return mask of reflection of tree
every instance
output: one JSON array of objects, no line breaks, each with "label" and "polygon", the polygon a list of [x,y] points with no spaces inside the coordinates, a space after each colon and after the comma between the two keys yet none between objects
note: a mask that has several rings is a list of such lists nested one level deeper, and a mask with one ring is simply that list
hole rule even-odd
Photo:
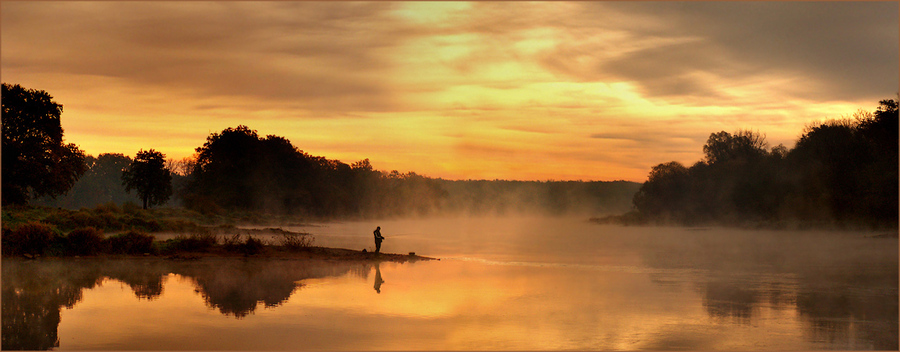
[{"label": "reflection of tree", "polygon": [[58,262],[36,263],[4,260],[2,264],[2,325],[2,350],[45,350],[58,347],[57,327],[60,321],[60,307],[73,307],[81,298],[83,288],[92,288],[100,281],[93,267],[73,266]]},{"label": "reflection of tree", "polygon": [[237,261],[227,261],[210,265],[184,267],[180,274],[192,277],[201,289],[204,299],[210,307],[217,308],[222,314],[231,315],[240,318],[244,317],[255,310],[260,301],[267,307],[277,306],[286,301],[298,286],[295,281],[309,277],[297,274],[297,268],[281,262]]},{"label": "reflection of tree", "polygon": [[104,271],[102,275],[119,280],[130,286],[137,298],[142,299],[152,300],[163,294],[163,279],[171,271],[164,262],[152,259],[145,261],[141,260],[137,261],[142,263],[141,267],[126,261],[120,261],[104,265]]},{"label": "reflection of tree", "polygon": [[716,319],[730,318],[741,324],[750,323],[756,311],[764,306],[770,309],[792,309],[798,312],[811,340],[840,348],[898,350],[898,274],[896,241],[823,235],[812,237],[781,238],[765,237],[761,233],[725,234],[711,232],[680,235],[677,239],[664,238],[641,252],[644,264],[652,268],[696,270],[694,274],[651,274],[651,281],[668,289],[678,286],[679,282],[696,285],[709,316]]},{"label": "reflection of tree", "polygon": [[731,317],[736,321],[743,324],[749,324],[752,313],[759,300],[757,292],[743,287],[719,281],[712,281],[706,284],[703,304],[706,308],[709,315],[716,318],[726,318]]},{"label": "reflection of tree", "polygon": [[2,265],[2,350],[46,350],[60,347],[57,332],[62,307],[72,308],[81,300],[83,289],[94,287],[106,278],[116,279],[130,286],[137,298],[152,300],[162,294],[166,276],[173,273],[193,279],[207,304],[224,314],[242,318],[253,312],[260,303],[267,307],[279,306],[288,299],[304,279],[340,276],[348,274],[365,278],[371,269],[371,263],[354,263],[277,260],[236,260],[230,259],[183,262],[155,259],[95,260],[91,259],[24,261],[17,259],[4,259]]},{"label": "reflection of tree", "polygon": [[898,346],[898,273],[896,266],[870,266],[865,270],[841,272],[827,276],[811,276],[803,279],[797,297],[797,308],[802,317],[809,322],[812,339],[832,344],[850,344],[860,340],[872,344],[868,346],[846,346],[856,349],[897,350]]}]

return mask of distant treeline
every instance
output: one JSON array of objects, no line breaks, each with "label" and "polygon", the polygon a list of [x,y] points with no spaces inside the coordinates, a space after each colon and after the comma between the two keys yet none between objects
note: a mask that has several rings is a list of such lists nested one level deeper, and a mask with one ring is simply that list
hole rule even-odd
[{"label": "distant treeline", "polygon": [[170,161],[153,149],[139,151],[134,159],[121,154],[86,155],[73,143],[64,143],[60,119],[62,108],[47,92],[2,83],[3,205],[32,203],[69,208],[90,208],[102,204],[143,203],[143,208],[170,202],[207,215],[234,212],[258,212],[326,217],[381,217],[448,214],[496,214],[531,212],[555,214],[574,213],[596,215],[632,211],[623,216],[605,219],[625,223],[726,224],[777,226],[785,225],[895,227],[898,223],[898,113],[897,100],[882,100],[874,113],[859,111],[854,117],[809,125],[792,150],[780,145],[769,149],[764,136],[752,131],[712,133],[703,149],[705,158],[688,167],[674,161],[654,166],[644,184],[626,182],[442,180],[409,173],[377,171],[367,159],[350,164],[307,154],[283,137],[271,135],[263,137],[244,125],[211,134],[193,157]]},{"label": "distant treeline", "polygon": [[635,211],[617,219],[634,223],[656,222],[688,225],[707,224],[750,225],[781,227],[789,226],[898,227],[898,102],[892,100],[882,100],[874,113],[859,111],[853,117],[808,125],[792,150],[780,145],[769,149],[764,137],[758,133],[744,130],[732,134],[724,132],[712,133],[703,149],[706,158],[688,167],[674,161],[655,166],[634,198]]},{"label": "distant treeline", "polygon": [[[519,212],[602,214],[621,213],[631,209],[631,198],[641,184],[632,182],[528,181],[479,180],[454,181],[425,177],[412,172],[405,173],[376,171],[368,159],[349,164],[307,154],[282,137],[271,135],[262,137],[245,125],[211,134],[204,145],[198,148],[195,157],[169,162],[174,192],[173,201],[189,209],[210,214],[219,214],[234,211],[258,211],[283,214],[288,213],[324,217],[368,217],[417,216],[445,214],[501,214]],[[120,175],[131,163],[131,158],[120,154],[102,154],[97,157],[87,156],[85,173],[64,197],[38,199],[38,204],[71,208],[94,207],[100,204],[138,202],[137,196],[126,194]]]}]

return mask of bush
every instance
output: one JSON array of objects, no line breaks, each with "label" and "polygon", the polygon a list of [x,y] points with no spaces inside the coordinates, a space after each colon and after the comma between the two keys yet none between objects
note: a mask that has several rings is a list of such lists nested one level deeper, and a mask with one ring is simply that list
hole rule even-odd
[{"label": "bush", "polygon": [[247,241],[243,244],[241,252],[246,255],[253,255],[259,253],[263,250],[265,245],[262,241],[251,236],[248,236]]},{"label": "bush", "polygon": [[284,233],[280,240],[281,245],[287,249],[296,250],[307,248],[311,247],[314,240],[314,238],[311,234],[305,233]]},{"label": "bush", "polygon": [[208,233],[202,234],[193,234],[189,236],[178,236],[172,239],[165,241],[162,246],[162,250],[167,253],[171,253],[180,251],[197,252],[202,252],[207,251],[218,243],[218,236]]},{"label": "bush", "polygon": [[122,209],[125,213],[134,215],[135,214],[139,213],[143,210],[141,206],[136,204],[132,201],[128,201],[123,204]]},{"label": "bush", "polygon": [[123,219],[126,225],[134,229],[138,229],[150,232],[157,232],[162,230],[162,228],[158,221],[154,219],[146,219],[141,216],[129,217],[131,216],[127,216]]},{"label": "bush", "polygon": [[96,211],[100,212],[111,213],[119,213],[122,211],[119,207],[115,202],[109,201],[111,202],[108,202],[103,204],[99,204],[95,207]]},{"label": "bush", "polygon": [[67,236],[69,252],[76,255],[94,255],[100,252],[103,241],[103,236],[101,231],[91,227],[72,230]]},{"label": "bush", "polygon": [[2,238],[2,251],[4,255],[29,254],[37,254],[42,255],[49,249],[54,240],[55,234],[53,230],[47,225],[36,222],[28,222],[11,231],[9,230],[4,231]]},{"label": "bush", "polygon": [[247,236],[247,239],[243,242],[240,241],[241,236],[237,234],[230,237],[226,237],[223,242],[224,248],[229,251],[242,253],[245,255],[253,255],[259,253],[263,250],[265,245],[262,241],[251,236]]},{"label": "bush", "polygon": [[155,237],[142,232],[132,230],[126,233],[113,236],[108,238],[104,241],[107,252],[115,254],[132,254],[153,253],[154,251],[153,242]]}]

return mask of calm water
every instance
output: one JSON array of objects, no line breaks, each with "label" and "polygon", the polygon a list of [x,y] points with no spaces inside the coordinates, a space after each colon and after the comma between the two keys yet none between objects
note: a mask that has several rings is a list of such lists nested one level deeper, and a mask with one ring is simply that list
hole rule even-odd
[{"label": "calm water", "polygon": [[869,233],[657,228],[603,226],[572,218],[478,218],[335,223],[289,229],[315,233],[317,245],[372,250],[372,230],[378,224],[386,238],[383,251],[440,257],[441,261],[405,263],[311,265],[289,260],[217,259],[183,262],[149,258],[126,260],[75,259],[27,261],[4,259],[2,265],[2,336],[5,349],[144,350],[625,350],[721,350],[898,349],[898,239],[865,238]]}]

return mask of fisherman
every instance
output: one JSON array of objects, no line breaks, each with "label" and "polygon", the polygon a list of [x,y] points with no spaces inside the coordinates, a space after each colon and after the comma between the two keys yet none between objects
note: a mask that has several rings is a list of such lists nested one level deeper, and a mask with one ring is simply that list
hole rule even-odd
[{"label": "fisherman", "polygon": [[374,238],[376,247],[375,249],[375,253],[379,253],[382,241],[385,238],[381,235],[380,230],[380,226],[378,226],[374,232]]}]

